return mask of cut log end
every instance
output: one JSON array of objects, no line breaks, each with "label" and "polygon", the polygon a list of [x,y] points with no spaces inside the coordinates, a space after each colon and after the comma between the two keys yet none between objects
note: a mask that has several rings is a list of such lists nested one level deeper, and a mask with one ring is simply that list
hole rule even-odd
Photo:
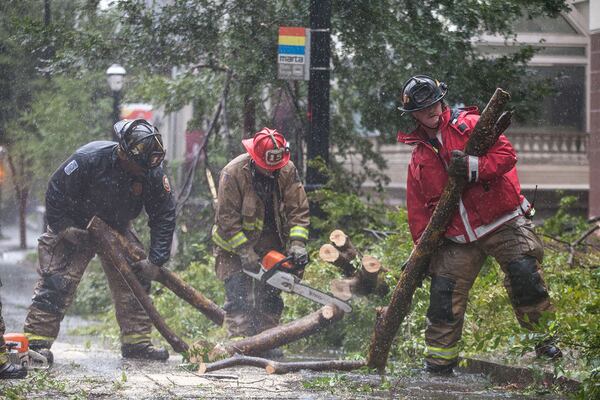
[{"label": "cut log end", "polygon": [[337,229],[333,231],[332,231],[330,235],[330,240],[336,247],[340,248],[346,245],[346,244],[348,240],[348,236],[341,230]]},{"label": "cut log end", "polygon": [[325,244],[320,248],[319,252],[319,256],[323,261],[331,263],[334,262],[339,259],[340,255],[340,252],[333,245],[329,244]]},{"label": "cut log end", "polygon": [[197,373],[200,375],[202,375],[206,372],[207,368],[207,365],[204,363],[200,363]]},{"label": "cut log end", "polygon": [[327,305],[323,307],[321,313],[322,317],[326,319],[327,320],[331,320],[336,314],[336,307],[331,305]]},{"label": "cut log end", "polygon": [[267,374],[274,374],[276,371],[276,367],[272,364],[270,363],[266,365],[265,370]]},{"label": "cut log end", "polygon": [[378,259],[374,257],[369,255],[365,255],[362,259],[362,265],[365,270],[370,273],[375,273],[379,272],[381,268],[381,264],[379,260]]}]

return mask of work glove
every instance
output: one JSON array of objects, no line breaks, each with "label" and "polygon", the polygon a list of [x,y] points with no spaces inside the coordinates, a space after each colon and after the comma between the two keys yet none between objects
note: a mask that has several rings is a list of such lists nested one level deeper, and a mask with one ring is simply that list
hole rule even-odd
[{"label": "work glove", "polygon": [[288,255],[293,256],[293,263],[297,266],[303,266],[308,264],[308,254],[304,243],[300,241],[292,241],[288,251]]},{"label": "work glove", "polygon": [[463,152],[464,151],[458,150],[452,150],[450,164],[448,168],[448,175],[456,177],[468,178],[468,155]]},{"label": "work glove", "polygon": [[251,246],[247,246],[239,250],[239,255],[241,262],[242,269],[246,270],[250,272],[256,273],[260,271],[260,258]]},{"label": "work glove", "polygon": [[307,251],[305,247],[305,243],[300,241],[292,241],[288,250],[288,255],[293,257],[293,261],[294,267],[293,273],[301,279],[302,279],[304,272],[305,267],[308,263],[308,255]]},{"label": "work glove", "polygon": [[138,275],[144,278],[149,281],[153,281],[157,278],[160,271],[160,266],[155,264],[147,258],[133,264],[132,267]]},{"label": "work glove", "polygon": [[77,245],[89,240],[89,232],[86,230],[77,228],[73,226],[69,226],[59,233],[60,237],[65,240],[74,245]]}]

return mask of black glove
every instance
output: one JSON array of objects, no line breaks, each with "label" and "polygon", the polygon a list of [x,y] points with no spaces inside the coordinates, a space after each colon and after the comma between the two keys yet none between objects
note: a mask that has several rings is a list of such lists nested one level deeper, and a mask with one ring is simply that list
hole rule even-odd
[{"label": "black glove", "polygon": [[160,266],[153,263],[153,262],[146,258],[146,259],[137,262],[132,265],[133,269],[142,277],[150,281],[156,280],[159,274]]},{"label": "black glove", "polygon": [[260,269],[260,258],[251,246],[249,246],[239,250],[239,255],[241,262],[242,269],[247,270],[254,273],[258,272]]},{"label": "black glove", "polygon": [[77,228],[73,226],[69,226],[59,233],[60,237],[65,240],[74,245],[81,244],[89,239],[89,232],[86,230]]},{"label": "black glove", "polygon": [[300,267],[308,264],[308,254],[304,243],[300,241],[292,241],[287,254],[294,257],[293,261],[294,265]]},{"label": "black glove", "polygon": [[452,150],[450,164],[448,170],[448,175],[456,177],[468,178],[468,155],[463,152],[464,151],[458,150]]}]

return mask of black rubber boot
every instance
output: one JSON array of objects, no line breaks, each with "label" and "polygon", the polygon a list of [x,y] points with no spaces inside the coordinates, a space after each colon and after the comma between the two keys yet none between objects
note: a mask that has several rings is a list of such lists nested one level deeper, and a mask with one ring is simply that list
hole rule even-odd
[{"label": "black rubber boot", "polygon": [[447,365],[438,365],[430,363],[426,361],[425,362],[425,371],[432,374],[443,375],[453,375],[454,371],[454,369],[457,365],[457,361]]},{"label": "black rubber boot", "polygon": [[148,342],[143,343],[129,344],[122,344],[121,349],[122,357],[132,359],[142,359],[147,360],[164,361],[168,359],[169,355],[168,351],[164,348],[159,348],[155,346]]},{"label": "black rubber boot", "polygon": [[29,348],[43,356],[47,359],[48,365],[52,365],[54,361],[54,356],[50,349],[52,343],[48,341],[42,340],[31,340],[29,343]]},{"label": "black rubber boot", "polygon": [[563,355],[561,350],[556,345],[553,340],[546,340],[536,345],[535,348],[536,356],[539,358],[545,358],[551,360],[561,359]]},{"label": "black rubber boot", "polygon": [[27,370],[20,365],[11,363],[10,361],[0,365],[0,379],[22,379],[27,377]]}]

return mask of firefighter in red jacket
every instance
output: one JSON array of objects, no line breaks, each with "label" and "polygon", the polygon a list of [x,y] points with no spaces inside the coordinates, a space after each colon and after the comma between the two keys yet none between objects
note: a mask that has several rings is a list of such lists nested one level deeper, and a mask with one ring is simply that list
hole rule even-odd
[{"label": "firefighter in red jacket", "polygon": [[[412,115],[418,127],[409,134],[399,132],[397,141],[414,146],[407,176],[407,204],[409,224],[414,243],[418,242],[441,196],[449,175],[466,177],[469,182],[460,199],[459,207],[445,233],[446,241],[432,258],[429,273],[431,277],[430,304],[427,312],[426,345],[426,369],[431,372],[451,373],[458,360],[459,352],[458,343],[461,337],[468,294],[487,256],[495,257],[505,275],[504,283],[519,323],[525,328],[534,330],[543,313],[554,312],[540,268],[543,257],[543,244],[535,233],[530,218],[534,210],[521,193],[516,167],[517,158],[514,148],[503,134],[485,156],[477,157],[468,155],[463,152],[468,139],[479,118],[477,107],[472,107],[451,111],[442,100],[447,92],[447,85],[423,74],[409,78],[403,87],[401,111]],[[535,347],[537,355],[554,359],[562,356],[561,350],[549,339]]]}]

